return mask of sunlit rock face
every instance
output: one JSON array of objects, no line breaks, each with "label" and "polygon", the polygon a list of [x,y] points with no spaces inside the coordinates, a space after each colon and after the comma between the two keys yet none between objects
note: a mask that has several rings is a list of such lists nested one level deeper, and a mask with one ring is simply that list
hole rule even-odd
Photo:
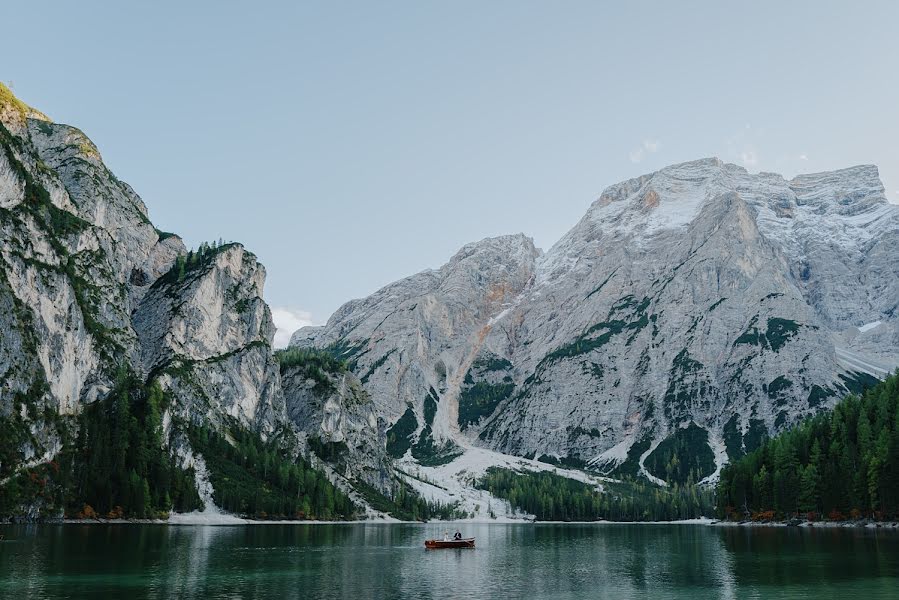
[{"label": "sunlit rock face", "polygon": [[271,343],[275,330],[269,308],[262,298],[265,271],[254,255],[236,243],[221,247],[179,279],[164,277],[156,281],[145,294],[140,306],[133,316],[141,344],[141,363],[145,373],[155,375],[176,400],[176,407],[185,418],[198,417],[213,424],[229,417],[267,437],[287,422],[277,363],[272,356]]},{"label": "sunlit rock face", "polygon": [[411,454],[424,436],[435,443],[474,444],[513,454],[586,462],[607,470],[620,469],[665,479],[659,462],[676,448],[695,458],[695,479],[713,477],[725,461],[755,447],[760,439],[832,404],[899,365],[899,208],[887,202],[875,167],[866,166],[787,179],[773,173],[755,174],[713,158],[676,165],[608,188],[576,226],[544,255],[525,236],[505,236],[467,245],[444,266],[391,284],[369,297],[347,303],[323,327],[300,329],[290,344],[326,348],[348,360],[383,418],[407,438]]},{"label": "sunlit rock face", "polygon": [[292,452],[302,452],[346,492],[356,479],[390,494],[394,480],[386,448],[386,422],[357,376],[344,371],[328,375],[327,385],[319,385],[298,367],[283,369],[271,351],[275,327],[263,294],[266,272],[253,254],[235,242],[187,251],[179,237],[155,229],[139,196],[106,168],[96,147],[79,129],[55,123],[15,99],[0,85],[0,332],[0,426],[11,422],[20,434],[12,449],[17,457],[15,464],[0,464],[2,475],[52,459],[63,447],[63,433],[77,434],[77,416],[86,405],[105,398],[126,373],[138,383],[158,383],[164,392],[163,437],[179,466],[194,468],[201,497],[210,504],[212,491],[202,457],[191,449],[187,429],[192,423],[220,430],[228,440],[235,427],[245,428]]}]

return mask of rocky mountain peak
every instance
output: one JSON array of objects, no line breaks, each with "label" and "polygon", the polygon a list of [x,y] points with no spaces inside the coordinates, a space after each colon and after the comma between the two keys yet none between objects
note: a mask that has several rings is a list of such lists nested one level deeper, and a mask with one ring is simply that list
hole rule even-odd
[{"label": "rocky mountain peak", "polygon": [[0,81],[0,123],[9,130],[19,134],[25,126],[26,119],[31,119],[50,122],[50,119],[43,113],[33,108],[22,101],[4,84]]},{"label": "rocky mountain peak", "polygon": [[[161,421],[167,439],[188,456],[187,423],[248,430],[267,439],[306,441],[340,476],[390,490],[389,455],[406,466],[434,468],[474,450],[479,458],[498,452],[647,477],[653,481],[714,480],[725,462],[757,447],[761,439],[827,407],[899,366],[899,207],[887,203],[876,167],[864,166],[786,179],[774,173],[752,173],[714,157],[678,164],[608,187],[575,226],[544,255],[525,234],[491,237],[462,246],[444,265],[409,276],[340,307],[324,326],[299,330],[278,362],[271,351],[274,326],[263,296],[266,269],[240,244],[206,244],[189,252],[179,237],[156,230],[140,197],[106,168],[96,147],[80,130],[43,119],[0,85],[0,329],[0,417],[16,420],[24,435],[16,450],[21,461],[49,461],[64,443],[58,423],[111,396],[123,369],[139,383],[162,391],[166,401]],[[680,461],[691,467],[669,472],[668,466]]]},{"label": "rocky mountain peak", "polygon": [[[406,433],[396,452],[408,450],[417,461],[431,441],[481,444],[506,453],[590,461],[605,468],[633,470],[662,481],[667,476],[650,465],[667,464],[669,448],[690,434],[700,477],[713,477],[727,460],[753,448],[759,439],[825,407],[899,363],[898,270],[894,249],[899,241],[899,208],[886,203],[876,169],[865,166],[786,179],[774,173],[754,174],[713,157],[670,166],[607,188],[575,227],[542,256],[524,236],[493,238],[465,246],[443,268],[393,283],[370,297],[345,305],[325,327],[296,336],[304,343],[342,349],[381,413]],[[511,283],[493,302],[485,302],[500,281]]]},{"label": "rocky mountain peak", "polygon": [[447,263],[442,269],[452,269],[467,261],[475,260],[479,263],[502,263],[508,266],[517,265],[525,266],[541,255],[542,251],[534,246],[533,239],[519,232],[518,234],[490,237],[464,245]]}]

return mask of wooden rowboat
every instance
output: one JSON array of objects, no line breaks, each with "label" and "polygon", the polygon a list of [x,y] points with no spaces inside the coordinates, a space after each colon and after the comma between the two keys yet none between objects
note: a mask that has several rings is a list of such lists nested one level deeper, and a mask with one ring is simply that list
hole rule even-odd
[{"label": "wooden rowboat", "polygon": [[458,540],[425,540],[425,549],[454,548],[475,548],[475,538],[465,538]]}]

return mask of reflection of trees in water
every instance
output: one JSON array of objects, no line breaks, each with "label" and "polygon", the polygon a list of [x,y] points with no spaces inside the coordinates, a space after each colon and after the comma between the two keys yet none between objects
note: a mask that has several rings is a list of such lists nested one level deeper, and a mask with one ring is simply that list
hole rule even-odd
[{"label": "reflection of trees in water", "polygon": [[157,584],[162,594],[172,597],[195,597],[205,593],[209,581],[209,569],[210,553],[219,549],[223,545],[231,546],[231,542],[240,529],[236,527],[218,526],[168,526],[163,551],[164,557]]},{"label": "reflection of trees in water", "polygon": [[356,524],[340,525],[163,526],[115,525],[17,526],[0,530],[16,543],[0,545],[0,590],[15,590],[8,597],[84,596],[141,598],[278,597],[424,597],[688,597],[694,599],[788,595],[799,590],[807,597],[832,596],[836,584],[849,595],[890,597],[899,569],[899,536],[896,532],[849,529],[746,528],[679,525],[542,524],[464,524],[462,532],[477,537],[478,549],[424,551],[424,538],[441,536],[447,524]]},{"label": "reflection of trees in water", "polygon": [[795,527],[721,527],[718,532],[728,553],[732,558],[735,577],[741,589],[763,586],[785,587],[796,586],[808,590],[817,587],[824,590],[826,586],[858,580],[873,582],[882,577],[898,577],[899,567],[895,559],[899,545],[895,532],[857,528]]},{"label": "reflection of trees in water", "polygon": [[688,588],[717,589],[716,597],[728,598],[734,595],[732,574],[729,558],[714,533],[708,527],[685,525],[597,524],[564,526],[546,529],[547,543],[557,544],[559,552],[568,552],[574,566],[559,571],[566,579],[562,587],[566,589],[596,589],[598,594],[642,596]]},{"label": "reflection of trees in water", "polygon": [[365,542],[361,539],[353,540],[362,534],[362,528],[354,525],[317,525],[265,524],[261,525],[193,527],[174,528],[171,542],[176,548],[166,569],[165,596],[202,598],[224,594],[238,593],[242,596],[272,596],[303,597],[305,592],[312,598],[323,582],[328,582],[330,592],[345,578],[353,580],[355,576],[347,556],[352,557],[345,549]]},{"label": "reflection of trees in water", "polygon": [[61,539],[58,533],[59,527],[49,527],[42,531],[39,541],[26,546],[30,540],[37,537],[39,530],[36,524],[21,525],[0,527],[0,532],[4,537],[0,551],[0,574],[21,586],[23,592],[27,592],[28,596],[40,597],[43,586],[43,576],[46,569],[46,554],[59,554],[57,540]]},{"label": "reflection of trees in water", "polygon": [[15,543],[0,553],[0,579],[15,585],[16,595],[43,597],[61,595],[67,597],[93,595],[99,597],[115,595],[116,589],[120,595],[123,586],[133,590],[155,587],[161,579],[160,573],[166,550],[166,528],[162,526],[78,524],[56,525],[41,524],[15,527],[8,537],[16,539]]},{"label": "reflection of trees in water", "polygon": [[[292,554],[292,567],[298,574],[292,583],[304,592],[297,597],[390,597],[377,592],[383,589],[398,565],[381,557],[381,547],[390,544],[395,531],[394,527],[381,525],[359,523],[354,524],[298,526],[296,533],[296,552]],[[373,559],[377,561],[377,566],[373,569],[370,564]]]}]

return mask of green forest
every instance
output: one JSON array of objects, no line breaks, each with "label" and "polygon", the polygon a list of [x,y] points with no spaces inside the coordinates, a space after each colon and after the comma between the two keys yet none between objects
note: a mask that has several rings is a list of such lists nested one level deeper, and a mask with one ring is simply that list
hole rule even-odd
[{"label": "green forest", "polygon": [[357,510],[349,497],[335,487],[323,473],[314,469],[300,457],[293,459],[274,441],[265,444],[257,435],[236,426],[230,428],[229,434],[233,441],[229,442],[221,435],[206,427],[191,426],[188,431],[192,447],[204,457],[213,487],[213,498],[217,506],[229,512],[259,519],[302,519],[343,520],[355,518]]},{"label": "green forest", "polygon": [[333,391],[332,375],[338,375],[347,371],[347,365],[345,361],[336,358],[329,352],[312,348],[289,348],[276,351],[274,355],[279,364],[282,375],[292,368],[298,368],[308,377],[315,381],[315,392],[325,394]]},{"label": "green forest", "polygon": [[515,508],[534,515],[538,521],[591,521],[600,520],[623,521],[648,521],[690,519],[714,514],[714,499],[711,491],[694,485],[686,486],[673,485],[669,488],[661,488],[642,480],[635,481],[603,482],[604,491],[600,492],[595,486],[561,476],[549,471],[521,472],[492,466],[476,486],[506,500]]},{"label": "green forest", "polygon": [[409,485],[399,480],[393,482],[390,497],[386,496],[370,485],[360,480],[355,480],[353,484],[354,489],[361,494],[371,507],[401,520],[414,521],[428,521],[434,519],[449,520],[461,518],[468,516],[457,508],[457,504],[446,504],[425,500]]},{"label": "green forest", "polygon": [[[55,415],[56,426],[62,437],[62,448],[54,460],[15,473],[10,467],[24,460],[17,449],[28,439],[28,429],[20,419],[7,418],[0,421],[0,472],[6,480],[0,487],[0,516],[16,516],[22,505],[36,502],[41,517],[52,518],[62,513],[68,518],[164,518],[170,511],[187,512],[203,507],[195,487],[193,471],[179,468],[163,440],[161,417],[168,401],[158,384],[144,385],[123,367],[118,374],[114,390],[104,399],[85,406],[78,418],[66,419]],[[194,425],[183,425],[194,450],[204,457],[214,489],[215,504],[233,513],[264,519],[354,519],[358,511],[348,497],[333,486],[322,473],[310,467],[302,458],[294,459],[274,442],[265,443],[256,435],[234,424],[227,432],[233,443],[209,429]]]},{"label": "green forest", "polygon": [[62,510],[67,517],[152,518],[163,516],[171,510],[188,511],[200,506],[192,472],[178,468],[162,443],[161,414],[166,400],[158,385],[144,386],[125,369],[120,369],[114,390],[105,399],[86,406],[77,419],[77,428],[57,416],[57,425],[62,437],[63,447],[54,460],[20,472],[0,488],[0,514],[12,515],[23,501],[39,500],[42,516],[53,516]]},{"label": "green forest", "polygon": [[899,517],[899,373],[858,395],[852,395],[840,402],[832,411],[815,416],[796,427],[762,443],[759,448],[724,469],[719,483],[717,504],[719,516],[734,520],[751,519],[762,520],[781,519],[799,516],[812,520],[820,519],[837,520],[867,518],[881,520]]}]

